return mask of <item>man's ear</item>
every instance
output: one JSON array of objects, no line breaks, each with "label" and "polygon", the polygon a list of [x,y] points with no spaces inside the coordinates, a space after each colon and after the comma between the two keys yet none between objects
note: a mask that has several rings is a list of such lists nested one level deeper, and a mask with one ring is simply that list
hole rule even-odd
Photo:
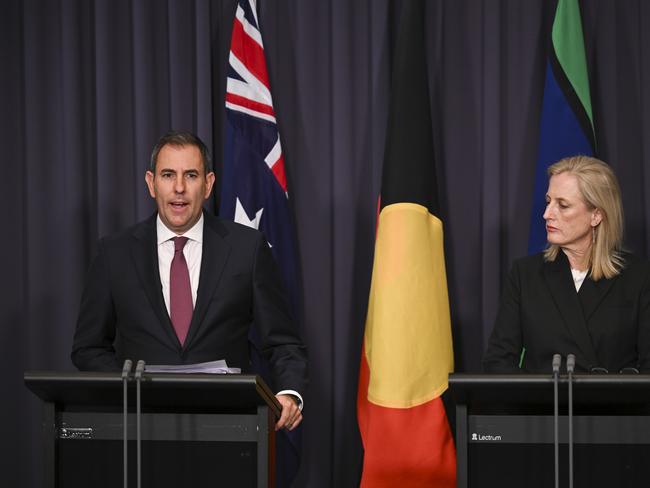
[{"label": "man's ear", "polygon": [[150,171],[146,171],[145,176],[145,180],[151,197],[154,198],[156,197],[154,185],[154,174]]},{"label": "man's ear", "polygon": [[215,172],[211,172],[206,175],[206,188],[205,192],[204,199],[207,199],[209,197],[216,179]]}]

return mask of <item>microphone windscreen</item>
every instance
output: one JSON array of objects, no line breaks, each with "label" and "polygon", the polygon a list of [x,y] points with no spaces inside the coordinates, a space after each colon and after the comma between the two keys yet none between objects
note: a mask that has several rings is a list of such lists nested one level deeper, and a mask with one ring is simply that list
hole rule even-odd
[{"label": "microphone windscreen", "polygon": [[552,366],[554,374],[555,373],[559,372],[559,371],[561,364],[561,355],[556,353],[553,357]]},{"label": "microphone windscreen", "polygon": [[573,354],[569,354],[567,357],[567,372],[573,373],[575,368],[575,355]]},{"label": "microphone windscreen", "polygon": [[132,362],[129,358],[124,361],[122,373],[122,379],[123,379],[127,378],[132,368]]}]

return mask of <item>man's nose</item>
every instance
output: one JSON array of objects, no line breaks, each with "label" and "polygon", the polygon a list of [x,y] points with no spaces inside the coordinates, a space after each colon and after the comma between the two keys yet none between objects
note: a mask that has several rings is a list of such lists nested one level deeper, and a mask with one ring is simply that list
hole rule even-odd
[{"label": "man's nose", "polygon": [[175,185],[174,189],[176,193],[183,193],[185,188],[185,183],[184,178],[182,176],[175,178]]}]

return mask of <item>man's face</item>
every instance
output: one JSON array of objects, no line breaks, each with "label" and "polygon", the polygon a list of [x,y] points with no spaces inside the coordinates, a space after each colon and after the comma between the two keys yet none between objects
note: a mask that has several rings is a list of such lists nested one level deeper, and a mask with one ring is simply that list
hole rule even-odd
[{"label": "man's face", "polygon": [[155,172],[147,171],[145,178],[150,194],[156,201],[159,216],[164,224],[171,230],[177,234],[181,234],[187,231],[199,220],[202,210],[203,201],[209,197],[216,177],[212,171],[206,175],[203,165],[199,148],[191,145],[181,146],[164,145],[158,155]]}]

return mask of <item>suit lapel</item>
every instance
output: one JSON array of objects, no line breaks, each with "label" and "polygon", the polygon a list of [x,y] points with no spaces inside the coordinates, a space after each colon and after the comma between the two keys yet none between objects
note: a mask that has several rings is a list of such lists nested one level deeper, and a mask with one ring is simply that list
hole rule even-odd
[{"label": "suit lapel", "polygon": [[224,239],[227,231],[216,218],[204,213],[204,226],[201,265],[199,283],[196,302],[187,338],[184,347],[189,347],[201,328],[209,305],[222,275],[231,250],[230,246]]},{"label": "suit lapel", "polygon": [[596,282],[595,282],[588,276],[584,281],[581,287],[578,295],[581,303],[585,319],[588,321],[596,309],[601,303],[610,290],[616,278],[608,279],[603,278]]},{"label": "suit lapel", "polygon": [[180,343],[171,323],[164,300],[160,278],[157,249],[156,216],[154,216],[135,228],[132,235],[133,237],[131,250],[134,266],[149,302],[157,317],[158,321],[171,343],[180,348]]},{"label": "suit lapel", "polygon": [[551,294],[558,310],[564,321],[567,328],[588,364],[593,365],[599,364],[587,326],[586,320],[575,288],[566,256],[560,251],[555,261],[544,263],[544,275]]}]

